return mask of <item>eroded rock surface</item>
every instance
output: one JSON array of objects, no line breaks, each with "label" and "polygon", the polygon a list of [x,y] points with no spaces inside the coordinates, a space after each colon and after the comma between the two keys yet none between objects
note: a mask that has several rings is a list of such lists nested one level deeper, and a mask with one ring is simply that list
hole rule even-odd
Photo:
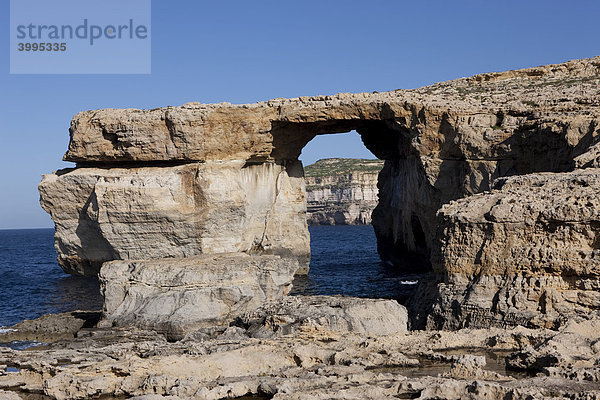
[{"label": "eroded rock surface", "polygon": [[266,302],[279,299],[289,292],[294,275],[298,268],[297,260],[278,256],[258,255],[251,256],[243,253],[205,255],[176,259],[164,259],[139,261],[114,261],[105,263],[99,273],[105,300],[102,326],[134,326],[165,333],[169,339],[180,339],[186,333],[203,327],[214,326],[230,321],[234,316],[259,307]]},{"label": "eroded rock surface", "polygon": [[304,329],[324,329],[336,332],[354,332],[360,334],[384,335],[399,332],[407,331],[408,316],[405,308],[393,300],[373,299],[333,296],[289,296],[281,300],[264,304],[257,309],[243,314],[236,319],[235,324],[244,327],[255,336],[272,337],[292,334]]},{"label": "eroded rock surface", "polygon": [[[521,325],[553,327],[574,316],[588,317],[596,314],[600,303],[600,169],[591,168],[568,173],[555,174],[551,173],[525,175],[499,179],[491,191],[455,201],[443,206],[439,212],[438,251],[433,254],[432,261],[436,273],[443,277],[443,282],[433,288],[438,299],[432,309],[422,312],[427,318],[426,326],[440,328],[457,328],[462,326]],[[422,295],[414,301],[423,299]]]},{"label": "eroded rock surface", "polygon": [[600,349],[597,342],[598,320],[583,322],[572,321],[560,331],[519,328],[462,329],[455,332],[439,331],[398,332],[387,335],[332,331],[323,326],[312,325],[274,339],[254,337],[252,331],[239,327],[204,329],[172,344],[156,333],[137,330],[84,328],[78,331],[75,338],[20,351],[0,347],[0,396],[9,393],[6,398],[24,399],[31,398],[57,399],[120,398],[155,399],[159,396],[172,399],[221,399],[255,395],[276,399],[383,399],[387,398],[444,399],[538,399],[553,398],[592,399],[600,396],[600,370],[597,364]]}]

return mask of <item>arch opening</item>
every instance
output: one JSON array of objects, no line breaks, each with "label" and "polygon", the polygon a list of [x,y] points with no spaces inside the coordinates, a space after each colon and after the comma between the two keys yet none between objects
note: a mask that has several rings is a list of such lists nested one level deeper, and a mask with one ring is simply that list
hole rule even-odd
[{"label": "arch opening", "polygon": [[[404,261],[405,257],[399,254],[395,257],[403,262],[397,264],[381,255],[390,250],[385,242],[376,237],[376,231],[371,224],[371,212],[378,202],[377,191],[379,176],[384,164],[400,157],[401,132],[393,131],[383,123],[344,124],[337,126],[297,125],[285,127],[294,130],[294,137],[301,129],[306,131],[305,139],[310,138],[307,143],[297,142],[300,149],[286,155],[298,157],[304,164],[307,189],[308,218],[311,248],[311,261],[308,275],[295,277],[293,294],[341,294],[361,297],[392,298],[403,302],[411,295],[421,275],[420,260],[413,256],[407,256],[411,261]],[[415,214],[410,227],[419,251],[425,252],[427,248],[426,236]],[[369,202],[369,193],[373,195],[367,220],[364,213],[352,212]],[[357,201],[355,210],[335,209],[344,201]],[[337,132],[354,126],[360,131]],[[373,173],[374,166],[369,159],[377,161],[379,168]],[[323,177],[314,171],[314,167],[328,175]],[[374,188],[374,193],[370,193],[371,188],[363,186],[370,183]],[[338,181],[344,181],[345,189],[341,188]],[[387,161],[376,157],[377,155],[387,157]],[[410,254],[406,245],[402,250]],[[320,192],[315,194],[315,185]],[[354,149],[348,149],[348,145],[353,145]],[[380,145],[387,141],[386,147]],[[289,140],[284,147],[290,146]],[[313,216],[319,213],[319,219]]]},{"label": "arch opening", "polygon": [[[378,203],[372,215],[372,222],[377,240],[377,250],[382,261],[386,262],[406,271],[415,272],[425,272],[431,270],[430,251],[435,231],[435,214],[441,203],[440,191],[431,185],[418,154],[414,149],[414,141],[418,141],[418,134],[405,119],[334,119],[325,121],[307,122],[272,121],[273,150],[270,156],[276,160],[298,160],[303,148],[318,135],[327,135],[357,131],[364,146],[377,158],[385,161],[384,166],[378,177]],[[418,224],[413,222],[414,217],[418,219]]]}]

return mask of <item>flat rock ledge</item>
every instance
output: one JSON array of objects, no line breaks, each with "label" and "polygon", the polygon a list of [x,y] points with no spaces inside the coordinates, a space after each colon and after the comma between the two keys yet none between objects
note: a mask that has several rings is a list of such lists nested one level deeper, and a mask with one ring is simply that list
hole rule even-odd
[{"label": "flat rock ledge", "polygon": [[[170,342],[157,332],[134,329],[89,327],[91,315],[72,313],[64,315],[50,316],[13,328],[22,330],[20,338],[33,337],[46,330],[71,332],[71,338],[19,350],[0,346],[0,399],[20,400],[33,399],[51,400],[94,399],[124,399],[151,400],[259,398],[280,400],[313,399],[532,399],[565,398],[579,400],[600,399],[599,340],[600,319],[573,319],[558,330],[515,328],[462,329],[455,331],[402,331],[386,334],[328,330],[327,323],[303,325],[284,334],[266,338],[263,331],[239,326],[203,328],[176,342]],[[321,317],[332,321],[347,313],[335,309],[362,308],[372,300],[339,298],[298,297],[292,302],[266,307],[258,314],[269,320],[281,319],[295,321],[302,318],[303,310],[316,310]],[[0,342],[6,343],[17,331],[0,335]],[[385,302],[372,303],[381,311],[386,311]]]},{"label": "flat rock ledge", "polygon": [[407,331],[408,315],[405,307],[393,300],[375,299],[335,296],[289,296],[280,300],[264,304],[257,309],[243,314],[234,321],[234,325],[242,327],[252,333],[253,337],[272,337],[292,334],[300,330],[320,328],[335,332],[352,332],[368,335],[384,335]]},{"label": "flat rock ledge", "polygon": [[241,253],[196,256],[187,258],[127,261],[115,261],[104,263],[99,274],[105,301],[101,326],[133,326],[165,333],[169,339],[179,339],[186,333],[204,327],[225,324],[235,316],[258,307],[262,304],[282,297],[290,291],[294,274],[298,267],[298,260],[271,255],[250,255]]}]

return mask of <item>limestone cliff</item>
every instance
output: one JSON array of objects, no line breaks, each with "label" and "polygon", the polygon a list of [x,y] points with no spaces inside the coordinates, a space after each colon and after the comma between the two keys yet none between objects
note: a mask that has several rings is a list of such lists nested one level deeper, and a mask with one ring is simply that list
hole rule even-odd
[{"label": "limestone cliff", "polygon": [[340,225],[371,224],[371,214],[377,203],[377,181],[378,175],[383,165],[383,161],[379,160],[333,158],[320,160],[315,163],[305,167],[305,175],[307,198],[307,217],[309,225]]},{"label": "limestone cliff", "polygon": [[[371,216],[382,260],[419,270],[434,269],[429,289],[417,293],[422,303],[429,292],[431,304],[422,304],[440,326],[470,325],[482,313],[462,313],[474,304],[483,305],[502,291],[472,291],[464,298],[464,288],[478,289],[477,283],[496,278],[496,288],[512,282],[508,305],[527,297],[527,313],[511,319],[497,300],[484,323],[528,323],[538,316],[561,308],[547,306],[557,276],[573,291],[562,297],[577,304],[580,316],[593,307],[588,287],[596,288],[595,274],[600,270],[594,206],[587,193],[600,193],[597,179],[581,178],[588,188],[572,206],[580,207],[572,221],[567,210],[519,235],[512,231],[522,227],[506,219],[489,225],[493,207],[483,200],[472,225],[463,215],[470,198],[510,198],[511,194],[502,190],[482,195],[505,177],[552,172],[544,178],[526,177],[515,202],[524,204],[510,218],[523,218],[540,204],[548,208],[563,204],[561,199],[579,190],[564,183],[564,174],[580,168],[597,169],[600,137],[600,57],[513,71],[483,74],[412,90],[279,99],[244,105],[194,103],[150,110],[100,110],[80,112],[71,123],[69,148],[64,160],[76,162],[78,167],[45,176],[40,186],[41,202],[55,222],[59,263],[68,273],[95,274],[104,261],[191,257],[202,254],[245,253],[259,257],[280,256],[282,274],[286,274],[287,257],[308,265],[309,252],[303,172],[297,159],[303,147],[317,135],[357,130],[367,148],[385,164],[378,178],[379,203]],[[561,182],[550,195],[528,196],[544,180]],[[563,252],[557,250],[564,241],[579,251]],[[506,244],[521,250],[511,255]],[[454,270],[453,259],[466,267]],[[449,298],[456,312],[447,311]],[[556,254],[556,258],[540,255],[534,252]],[[534,275],[537,289],[529,290]],[[463,260],[454,253],[466,252]],[[448,227],[441,234],[437,226]]]},{"label": "limestone cliff", "polygon": [[240,252],[251,254],[273,254],[296,257],[300,262],[303,270],[307,270],[310,254],[305,212],[304,182],[300,163],[246,165],[240,161],[189,163],[175,166],[153,167],[81,168],[60,171],[45,177],[39,186],[42,206],[51,214],[56,226],[55,237],[59,263],[67,273],[96,276],[103,262],[113,260],[135,260],[153,258],[190,257],[195,255]]},{"label": "limestone cliff", "polygon": [[[479,194],[444,205],[438,213],[439,224],[432,259],[436,274],[442,278],[442,282],[434,285],[427,281],[420,289],[421,295],[413,300],[415,321],[425,317],[417,325],[440,329],[455,329],[464,326],[476,327],[524,325],[533,327],[556,328],[569,318],[586,318],[599,314],[600,292],[600,169],[590,168],[567,173],[541,173],[497,179],[491,191]],[[433,302],[421,300],[433,289]],[[425,304],[426,309],[417,310]]]}]

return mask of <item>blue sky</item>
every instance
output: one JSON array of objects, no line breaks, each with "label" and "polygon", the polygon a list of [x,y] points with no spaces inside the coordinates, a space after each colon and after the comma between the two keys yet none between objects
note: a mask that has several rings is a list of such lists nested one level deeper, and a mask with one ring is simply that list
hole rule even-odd
[{"label": "blue sky", "polygon": [[[483,72],[520,68],[600,55],[600,34],[597,21],[600,11],[600,1],[433,1],[413,2],[393,1],[307,0],[291,2],[277,1],[207,1],[153,0],[152,5],[152,73],[148,75],[9,75],[9,0],[0,0],[5,11],[0,14],[1,30],[4,34],[0,51],[0,133],[2,137],[0,149],[0,228],[52,227],[51,219],[39,208],[37,186],[42,174],[71,165],[60,161],[68,143],[68,129],[71,117],[80,110],[110,107],[149,108],[181,104],[192,101],[246,103],[282,97],[411,88]],[[340,156],[370,157],[355,133],[316,138],[303,152],[303,160],[311,162],[318,158]]]}]

